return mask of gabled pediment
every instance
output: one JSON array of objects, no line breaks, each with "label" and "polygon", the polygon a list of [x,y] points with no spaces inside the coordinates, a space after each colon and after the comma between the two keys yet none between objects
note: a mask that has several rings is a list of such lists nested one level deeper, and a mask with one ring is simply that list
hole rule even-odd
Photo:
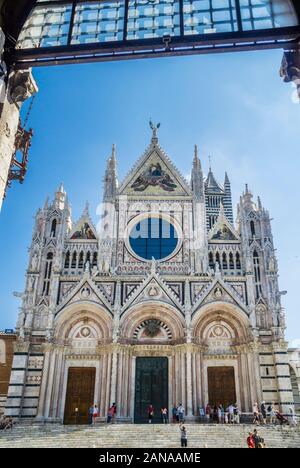
[{"label": "gabled pediment", "polygon": [[148,301],[156,301],[166,303],[171,305],[177,309],[182,313],[182,305],[176,295],[172,290],[163,280],[158,274],[152,272],[127,298],[122,308],[121,313],[122,314],[130,307],[134,305]]},{"label": "gabled pediment", "polygon": [[97,236],[96,229],[91,219],[89,214],[88,207],[86,207],[82,215],[78,221],[70,232],[69,237],[70,240],[96,240]]},{"label": "gabled pediment", "polygon": [[225,214],[223,206],[221,204],[219,216],[215,224],[208,234],[208,240],[211,242],[240,242],[240,237],[238,233],[231,224],[228,220]]},{"label": "gabled pediment", "polygon": [[242,309],[246,313],[248,314],[248,310],[246,305],[241,298],[237,293],[233,287],[232,287],[221,278],[215,278],[211,283],[207,284],[200,294],[192,309],[192,313],[193,313],[202,306],[209,303],[218,302],[232,303]]},{"label": "gabled pediment", "polygon": [[57,314],[64,308],[72,304],[80,302],[87,302],[99,304],[103,306],[112,314],[112,304],[101,290],[88,275],[85,275],[75,288],[72,288],[69,293],[64,296],[62,303],[60,303],[57,309],[56,314]]},{"label": "gabled pediment", "polygon": [[191,196],[192,194],[188,183],[161,148],[158,144],[152,142],[125,179],[119,190],[119,195],[159,196]]}]

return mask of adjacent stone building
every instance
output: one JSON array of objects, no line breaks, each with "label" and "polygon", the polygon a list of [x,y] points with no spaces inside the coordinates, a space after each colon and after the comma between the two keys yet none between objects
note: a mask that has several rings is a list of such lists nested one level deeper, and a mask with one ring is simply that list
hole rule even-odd
[{"label": "adjacent stone building", "polygon": [[247,185],[238,203],[236,224],[234,220],[229,177],[225,175],[223,186],[218,182],[211,169],[205,179],[196,147],[193,159],[190,183],[183,177],[159,145],[156,128],[152,125],[153,133],[150,144],[122,183],[118,184],[116,155],[114,146],[105,172],[103,201],[98,229],[94,226],[87,206],[78,222],[73,222],[68,198],[63,186],[58,189],[52,202],[39,209],[36,215],[22,306],[17,325],[18,335],[6,409],[7,414],[17,417],[72,423],[86,423],[90,403],[99,405],[100,417],[104,418],[110,404],[116,402],[118,420],[141,422],[146,421],[148,404],[155,406],[155,421],[160,421],[160,408],[166,405],[171,413],[172,405],[181,403],[185,406],[187,419],[198,417],[200,406],[222,403],[226,405],[237,402],[242,412],[251,412],[253,402],[273,402],[281,411],[287,411],[293,400],[287,344],[284,338],[285,322],[278,282],[278,269],[269,214],[258,198],[256,203]]},{"label": "adjacent stone building", "polygon": [[11,331],[7,331],[3,332],[0,331],[0,417],[5,411],[6,398],[8,391],[10,378],[13,359],[14,349],[14,343],[16,339],[16,334]]}]

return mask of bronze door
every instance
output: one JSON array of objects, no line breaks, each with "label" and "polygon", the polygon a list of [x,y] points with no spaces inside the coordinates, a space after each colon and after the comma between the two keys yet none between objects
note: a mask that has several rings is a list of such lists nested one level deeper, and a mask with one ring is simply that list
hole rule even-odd
[{"label": "bronze door", "polygon": [[66,398],[64,420],[64,424],[87,424],[89,416],[89,407],[94,404],[95,376],[95,368],[77,368],[69,367],[68,377]]},{"label": "bronze door", "polygon": [[161,408],[165,406],[168,408],[168,358],[164,357],[138,357],[136,360],[136,371],[135,394],[135,406],[134,419],[135,423],[148,423],[148,408],[151,403],[154,408],[154,414],[153,423],[162,423]]},{"label": "bronze door", "polygon": [[228,405],[236,403],[235,379],[234,368],[232,367],[227,367],[208,367],[207,371],[208,373],[208,397],[210,405],[213,406],[221,404],[226,408]]}]

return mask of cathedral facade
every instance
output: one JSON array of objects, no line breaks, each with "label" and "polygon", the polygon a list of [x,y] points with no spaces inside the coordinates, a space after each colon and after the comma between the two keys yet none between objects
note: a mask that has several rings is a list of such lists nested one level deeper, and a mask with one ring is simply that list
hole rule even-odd
[{"label": "cathedral facade", "polygon": [[207,405],[237,403],[242,412],[251,412],[253,403],[271,402],[284,412],[293,402],[287,344],[284,338],[285,323],[278,283],[278,270],[269,215],[259,199],[255,202],[247,186],[238,203],[236,223],[234,222],[230,182],[226,173],[222,186],[211,171],[204,177],[196,146],[192,166],[191,181],[187,182],[158,144],[157,129],[153,125],[151,143],[122,183],[118,185],[115,147],[108,161],[104,181],[104,192],[99,226],[95,227],[87,206],[79,220],[73,224],[68,198],[62,185],[58,190],[53,201],[37,211],[29,257],[29,263],[17,326],[17,338],[5,414],[42,421],[57,421],[66,423],[86,423],[90,404],[98,404],[101,419],[105,419],[108,407],[115,402],[117,407],[116,417],[121,421],[146,422],[149,403],[155,407],[155,421],[160,422],[160,408],[183,404],[188,419],[192,420],[199,416],[199,408]]}]

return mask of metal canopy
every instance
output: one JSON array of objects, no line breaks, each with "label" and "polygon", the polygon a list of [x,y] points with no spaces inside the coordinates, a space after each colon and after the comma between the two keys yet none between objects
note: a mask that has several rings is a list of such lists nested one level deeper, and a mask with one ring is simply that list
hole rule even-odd
[{"label": "metal canopy", "polygon": [[10,48],[7,54],[7,61],[19,68],[48,65],[154,57],[227,52],[276,48],[295,49],[299,47],[300,30],[298,9],[292,0],[101,0],[38,0],[24,24],[15,46]]}]

